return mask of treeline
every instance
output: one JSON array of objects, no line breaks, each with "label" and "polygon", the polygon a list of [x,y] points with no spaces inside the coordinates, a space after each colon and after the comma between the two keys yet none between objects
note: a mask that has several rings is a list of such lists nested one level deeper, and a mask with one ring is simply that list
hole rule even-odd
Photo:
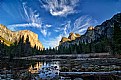
[{"label": "treeline", "polygon": [[50,48],[52,47],[45,49],[44,49],[41,51],[39,52],[42,54],[80,54],[91,53],[95,53],[108,52],[109,50],[109,43],[107,38],[104,38],[100,39],[97,43],[97,41],[90,43],[85,43],[87,44],[79,42],[78,44],[72,44],[68,46],[60,46],[56,48]]},{"label": "treeline", "polygon": [[102,36],[101,38],[96,41],[94,41],[90,43],[84,43],[80,42],[76,44],[71,44],[67,47],[68,46],[60,46],[56,48],[50,48],[52,47],[45,49],[44,49],[40,51],[36,46],[36,45],[32,48],[29,41],[29,37],[27,36],[26,40],[24,42],[24,36],[22,36],[22,37],[17,43],[17,41],[13,44],[10,46],[8,46],[4,45],[4,42],[0,43],[0,55],[1,57],[6,56],[11,57],[15,57],[30,56],[34,55],[49,54],[75,54],[90,53],[95,53],[110,52],[110,53],[115,55],[116,54],[121,54],[121,18],[119,21],[115,21],[113,27],[113,32],[111,33],[113,33],[112,37],[113,35],[112,39],[110,39],[106,36]]},{"label": "treeline", "polygon": [[95,53],[108,52],[108,49],[109,51],[107,44],[108,46],[108,40],[105,38],[102,39],[101,38],[99,42],[94,41],[96,42],[88,43],[83,43],[79,42],[78,44],[72,44],[67,47],[65,46],[60,46],[58,50],[59,53],[63,54],[67,53],[65,54],[77,54],[90,53]]},{"label": "treeline", "polygon": [[23,35],[21,39],[20,37],[20,40],[15,42],[15,43],[9,46],[7,46],[4,44],[4,40],[3,42],[0,42],[0,57],[7,57],[5,56],[13,58],[11,57],[17,57],[30,56],[40,54],[40,50],[39,50],[37,46],[36,48],[36,44],[34,48],[32,48],[29,41],[29,37],[27,36],[26,40],[24,42],[24,37]]},{"label": "treeline", "polygon": [[52,48],[50,47],[45,49],[45,48],[39,52],[41,53],[39,54],[47,54],[45,55],[54,54],[58,54],[58,49],[56,48]]},{"label": "treeline", "polygon": [[14,57],[18,57],[31,56],[36,55],[47,54],[45,55],[52,54],[75,54],[90,53],[95,53],[108,52],[108,45],[107,47],[108,43],[108,40],[106,38],[100,39],[101,40],[97,42],[87,43],[88,44],[82,43],[80,42],[79,44],[69,45],[69,47],[61,46],[55,48],[51,48],[51,47],[46,49],[40,50],[39,51],[38,46],[37,48],[35,44],[34,48],[32,48],[29,41],[29,37],[27,36],[26,40],[24,42],[24,36],[21,37],[23,38],[20,38],[19,42],[16,41],[15,43],[10,46],[8,46],[4,45],[4,41],[3,43],[0,43],[0,55],[1,57],[5,56],[12,57],[10,58]]},{"label": "treeline", "polygon": [[111,43],[111,49],[113,54],[121,54],[121,14],[118,22],[117,20],[114,24],[114,30],[113,41]]}]

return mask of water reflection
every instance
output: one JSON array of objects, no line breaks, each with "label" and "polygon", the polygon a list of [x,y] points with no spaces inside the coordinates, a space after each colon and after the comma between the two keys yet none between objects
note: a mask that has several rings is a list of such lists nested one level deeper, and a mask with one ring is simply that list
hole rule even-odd
[{"label": "water reflection", "polygon": [[30,62],[32,61],[20,60],[11,60],[13,61],[5,60],[1,60],[0,63],[0,80],[21,80],[19,79],[24,80],[28,80],[32,78],[30,73],[28,71],[28,67],[30,66]]},{"label": "water reflection", "polygon": [[[92,78],[91,75],[95,72],[100,74],[98,75],[97,73],[98,77],[99,75],[102,76],[102,79],[105,78],[105,80],[109,79],[110,80],[111,80],[112,76],[111,78],[110,75],[104,76],[105,75],[99,73],[103,72],[107,72],[106,73],[112,72],[110,73],[112,74],[116,74],[116,76],[114,75],[113,78],[120,76],[121,72],[121,66],[119,63],[121,62],[121,60],[117,59],[118,60],[103,60],[99,59],[101,60],[70,60],[53,61],[33,61],[21,60],[5,61],[7,60],[0,61],[0,80],[3,79],[7,80],[5,79],[13,80],[11,79],[20,80],[42,80],[51,80],[49,79],[56,80],[65,80],[66,77],[66,79],[75,80],[75,78],[80,78],[80,80],[83,80],[81,79],[82,75],[83,77],[88,75],[87,79],[88,80],[89,80],[88,77],[90,77]],[[116,72],[116,71],[120,71],[120,72]],[[84,75],[82,74],[83,72],[84,74]],[[92,77],[95,78],[95,76]],[[110,65],[109,63],[110,61]],[[93,80],[95,80],[94,78]],[[121,78],[119,79],[120,80]]]},{"label": "water reflection", "polygon": [[40,68],[39,73],[40,74],[38,74],[41,79],[54,79],[59,77],[59,62],[55,61],[57,62],[44,62],[42,67]]},{"label": "water reflection", "polygon": [[42,62],[36,62],[35,65],[31,65],[28,70],[29,72],[33,74],[38,73],[43,64]]},{"label": "water reflection", "polygon": [[37,62],[33,65],[30,65],[30,67],[28,69],[29,72],[33,74],[38,74],[39,78],[42,79],[49,79],[58,78],[59,76],[59,63],[60,62],[56,61],[51,62],[45,61],[41,62]]}]

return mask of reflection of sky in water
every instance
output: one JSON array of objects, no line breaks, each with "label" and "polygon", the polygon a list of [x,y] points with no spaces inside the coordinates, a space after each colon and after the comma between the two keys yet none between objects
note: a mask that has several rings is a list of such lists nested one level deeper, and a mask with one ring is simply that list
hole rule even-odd
[{"label": "reflection of sky in water", "polygon": [[49,79],[57,77],[59,74],[59,62],[44,62],[41,68],[40,69],[39,73],[39,77],[43,79]]},{"label": "reflection of sky in water", "polygon": [[28,69],[28,71],[32,73],[32,74],[36,73],[40,73],[38,74],[40,78],[44,79],[55,78],[57,76],[59,76],[59,62],[57,61],[53,61],[55,62],[35,62],[37,63],[33,66],[31,65]]}]

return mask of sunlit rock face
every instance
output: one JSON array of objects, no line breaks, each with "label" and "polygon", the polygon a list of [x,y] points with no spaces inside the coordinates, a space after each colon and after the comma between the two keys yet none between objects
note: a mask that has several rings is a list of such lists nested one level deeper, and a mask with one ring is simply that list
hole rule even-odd
[{"label": "sunlit rock face", "polygon": [[38,35],[31,31],[27,30],[15,31],[17,32],[12,31],[8,29],[6,28],[8,27],[3,26],[5,25],[0,24],[0,36],[4,38],[4,39],[13,43],[16,41],[17,41],[21,40],[19,39],[23,37],[21,36],[24,36],[24,40],[26,40],[27,36],[29,37],[29,40],[32,48],[33,47],[36,45],[38,48],[39,49],[43,49],[44,48],[42,44],[38,39]]},{"label": "sunlit rock face", "polygon": [[60,45],[66,42],[72,41],[80,37],[80,34],[74,33],[70,33],[68,37],[69,38],[63,37],[62,38],[60,42]]},{"label": "sunlit rock face", "polygon": [[74,35],[74,33],[70,33],[68,39],[73,40],[74,40],[79,37],[80,37],[80,34],[75,33]]},{"label": "sunlit rock face", "polygon": [[61,42],[60,40],[60,45],[65,42],[69,41],[71,40],[65,37],[62,37]]},{"label": "sunlit rock face", "polygon": [[88,30],[94,30],[94,28],[95,27],[92,26],[88,27],[87,31]]}]

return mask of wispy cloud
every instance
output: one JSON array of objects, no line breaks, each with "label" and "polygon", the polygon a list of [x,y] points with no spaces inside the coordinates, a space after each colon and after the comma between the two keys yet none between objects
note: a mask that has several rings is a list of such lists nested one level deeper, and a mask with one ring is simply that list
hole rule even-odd
[{"label": "wispy cloud", "polygon": [[47,29],[51,27],[53,25],[47,24],[43,24],[41,19],[40,16],[39,12],[38,14],[36,10],[32,10],[32,8],[27,6],[27,4],[28,3],[24,2],[23,1],[22,6],[20,10],[22,10],[20,12],[22,19],[25,19],[23,20],[27,22],[25,23],[21,23],[8,25],[7,27],[12,30],[15,31],[17,30],[17,28],[23,27],[21,28],[25,27],[24,28],[30,27],[39,29],[40,31],[43,35],[43,36],[47,36],[48,35],[49,37],[50,34]]},{"label": "wispy cloud", "polygon": [[78,18],[73,22],[72,21],[68,21],[60,26],[60,27],[54,30],[56,32],[60,32],[60,31],[66,36],[71,32],[77,33],[84,34],[84,31],[86,31],[88,27],[96,24],[98,22],[91,17],[87,15],[86,16],[82,16]]},{"label": "wispy cloud", "polygon": [[97,21],[93,19],[93,18],[87,15],[86,16],[82,16],[76,19],[73,25],[72,32],[74,32],[82,34],[85,32],[83,31],[86,31],[89,26],[92,26],[96,24],[97,22]]},{"label": "wispy cloud", "polygon": [[70,33],[71,27],[71,21],[68,21],[63,24],[60,24],[62,25],[53,31],[58,32],[62,32],[64,36],[65,35],[68,35],[69,31]]},{"label": "wispy cloud", "polygon": [[24,28],[28,27],[41,28],[42,26],[42,25],[35,23],[23,23],[21,24],[16,24],[8,25],[7,27],[13,31],[17,31],[15,30],[19,27],[24,27]]},{"label": "wispy cloud", "polygon": [[41,30],[40,28],[41,33],[45,36],[44,37],[52,35],[51,34],[51,32],[47,31],[49,30],[47,29],[52,27],[52,25],[48,24],[44,25],[43,24]]},{"label": "wispy cloud", "polygon": [[53,47],[57,47],[59,45],[59,41],[60,41],[63,35],[59,34],[61,35],[58,35],[58,36],[54,38],[50,38],[49,40],[44,40],[43,43],[44,44],[46,48]]},{"label": "wispy cloud", "polygon": [[66,15],[70,14],[78,12],[75,10],[75,6],[76,7],[78,2],[80,1],[78,0],[39,0],[42,5],[41,7],[45,8],[46,10],[50,12],[51,15],[56,16],[68,16]]},{"label": "wispy cloud", "polygon": [[41,29],[41,33],[45,36],[47,35],[47,30],[43,29],[42,31]]},{"label": "wispy cloud", "polygon": [[50,27],[52,27],[52,25],[48,24],[44,25],[49,28]]},{"label": "wispy cloud", "polygon": [[38,16],[40,16],[39,12],[38,14],[36,10],[31,10],[33,9],[29,7],[28,8],[27,3],[23,2],[25,3],[22,3],[24,14],[23,15],[25,16],[25,20],[28,22],[34,23],[41,24],[41,18]]}]

